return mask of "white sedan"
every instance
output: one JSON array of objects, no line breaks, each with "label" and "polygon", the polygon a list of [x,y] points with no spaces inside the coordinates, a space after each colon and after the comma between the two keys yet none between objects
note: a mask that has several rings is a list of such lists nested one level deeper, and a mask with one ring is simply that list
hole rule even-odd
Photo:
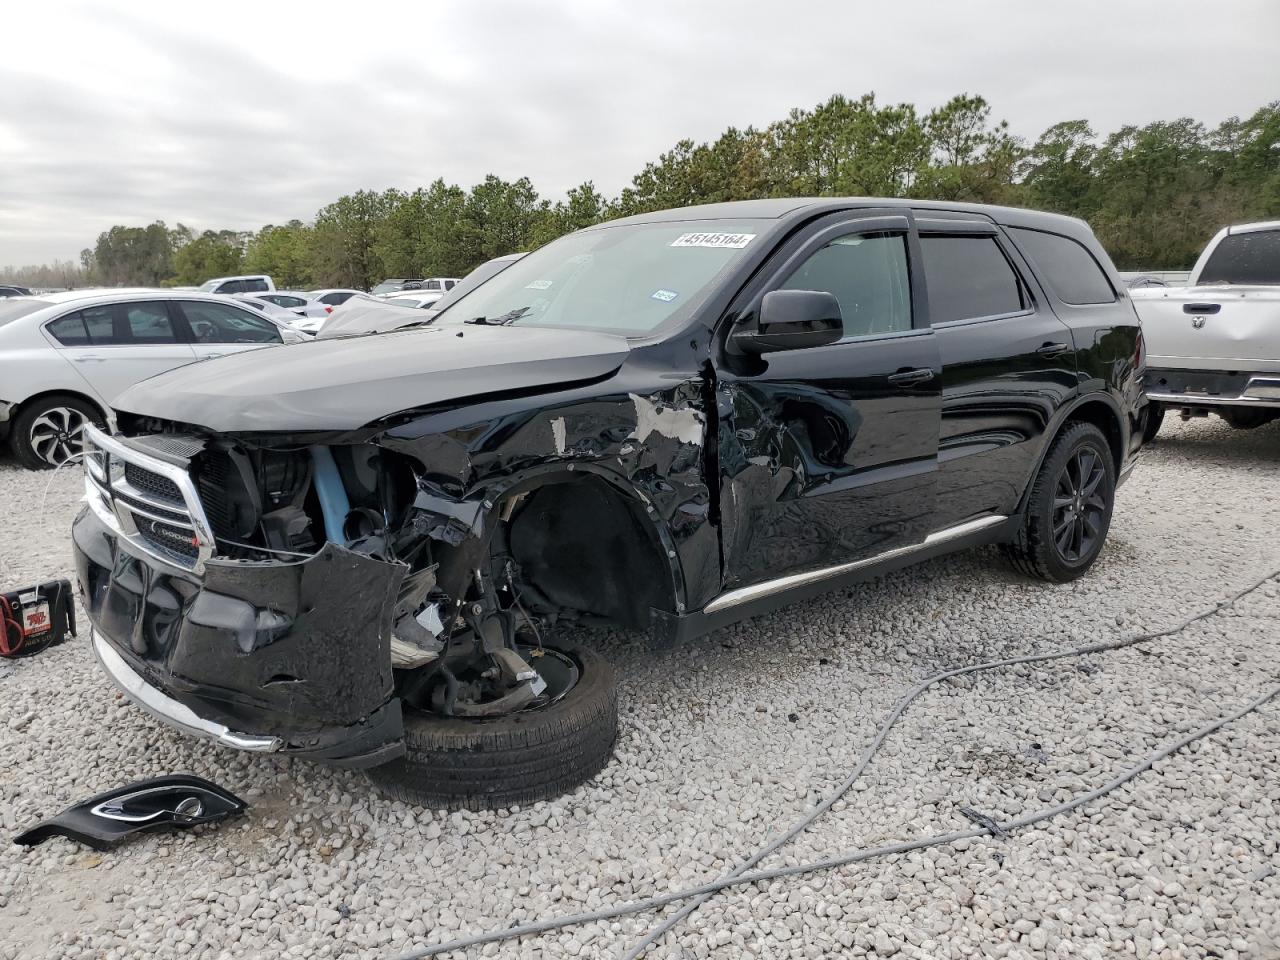
[{"label": "white sedan", "polygon": [[310,340],[286,324],[240,305],[224,296],[150,289],[99,289],[26,297],[11,297],[0,301],[0,436],[7,434],[10,447],[19,462],[30,468],[57,466],[80,453],[84,424],[106,422],[114,398],[132,384],[183,364],[265,346]]}]

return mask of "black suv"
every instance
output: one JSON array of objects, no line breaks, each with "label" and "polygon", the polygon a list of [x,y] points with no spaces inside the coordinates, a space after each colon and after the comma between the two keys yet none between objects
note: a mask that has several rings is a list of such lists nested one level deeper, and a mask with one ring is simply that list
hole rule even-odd
[{"label": "black suv", "polygon": [[571,234],[523,258],[417,328],[270,348],[184,367],[139,384],[118,399],[119,435],[90,430],[86,463],[89,503],[73,527],[79,578],[101,662],[124,692],[171,724],[243,749],[287,753],[361,767],[393,794],[420,802],[502,806],[552,795],[591,775],[609,759],[616,729],[612,673],[597,653],[556,640],[563,624],[610,623],[676,640],[943,552],[998,542],[1025,573],[1058,582],[1081,576],[1098,557],[1108,530],[1115,492],[1143,442],[1143,337],[1123,283],[1083,221],[1023,210],[901,200],[777,199],[688,208],[619,220]]}]

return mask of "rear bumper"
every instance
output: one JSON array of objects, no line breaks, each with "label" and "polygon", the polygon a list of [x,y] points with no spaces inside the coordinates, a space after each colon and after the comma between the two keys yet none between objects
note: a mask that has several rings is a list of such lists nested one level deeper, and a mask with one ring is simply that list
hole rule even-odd
[{"label": "rear bumper", "polygon": [[1225,371],[1158,368],[1147,370],[1145,382],[1147,399],[1173,406],[1198,407],[1246,406],[1251,407],[1280,408],[1280,374],[1243,371]]},{"label": "rear bumper", "polygon": [[404,754],[401,706],[393,691],[389,644],[389,619],[403,572],[395,566],[330,547],[306,562],[287,564],[210,561],[200,576],[137,550],[95,512],[85,508],[73,524],[72,536],[78,583],[92,628],[94,654],[115,685],[143,709],[181,731],[242,750],[289,754],[346,766],[373,766]]}]

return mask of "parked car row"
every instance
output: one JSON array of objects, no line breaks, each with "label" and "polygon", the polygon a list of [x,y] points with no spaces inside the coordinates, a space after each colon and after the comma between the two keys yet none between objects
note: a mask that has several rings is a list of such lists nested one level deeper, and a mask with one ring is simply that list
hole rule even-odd
[{"label": "parked car row", "polygon": [[106,424],[114,400],[126,387],[174,367],[257,348],[309,339],[285,318],[253,310],[227,297],[196,292],[175,292],[152,289],[80,290],[36,297],[13,297],[0,300],[0,438],[6,437],[17,461],[30,468],[57,466],[80,452],[85,424]]}]

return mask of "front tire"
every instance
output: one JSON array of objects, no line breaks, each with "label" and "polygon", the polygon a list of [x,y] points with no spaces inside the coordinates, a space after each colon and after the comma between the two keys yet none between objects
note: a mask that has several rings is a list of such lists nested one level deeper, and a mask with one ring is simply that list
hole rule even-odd
[{"label": "front tire", "polygon": [[488,809],[528,804],[562,795],[597,774],[611,757],[617,733],[617,691],[613,669],[600,655],[586,649],[549,647],[545,655],[570,658],[579,671],[576,683],[562,697],[544,706],[492,718],[444,717],[409,709],[404,717],[406,756],[365,772],[384,794],[411,804],[452,809]]},{"label": "front tire", "polygon": [[1115,467],[1107,439],[1097,427],[1088,423],[1070,423],[1059,434],[1041,466],[1028,497],[1023,524],[1014,541],[1004,548],[1014,566],[1028,575],[1051,582],[1066,582],[1082,576],[1094,563],[1106,539],[1114,505]]},{"label": "front tire", "polygon": [[86,424],[103,425],[103,419],[99,411],[89,402],[70,394],[54,394],[31,402],[21,409],[11,424],[10,447],[16,459],[27,469],[47,469],[57,467],[80,454],[83,449],[83,431]]}]

